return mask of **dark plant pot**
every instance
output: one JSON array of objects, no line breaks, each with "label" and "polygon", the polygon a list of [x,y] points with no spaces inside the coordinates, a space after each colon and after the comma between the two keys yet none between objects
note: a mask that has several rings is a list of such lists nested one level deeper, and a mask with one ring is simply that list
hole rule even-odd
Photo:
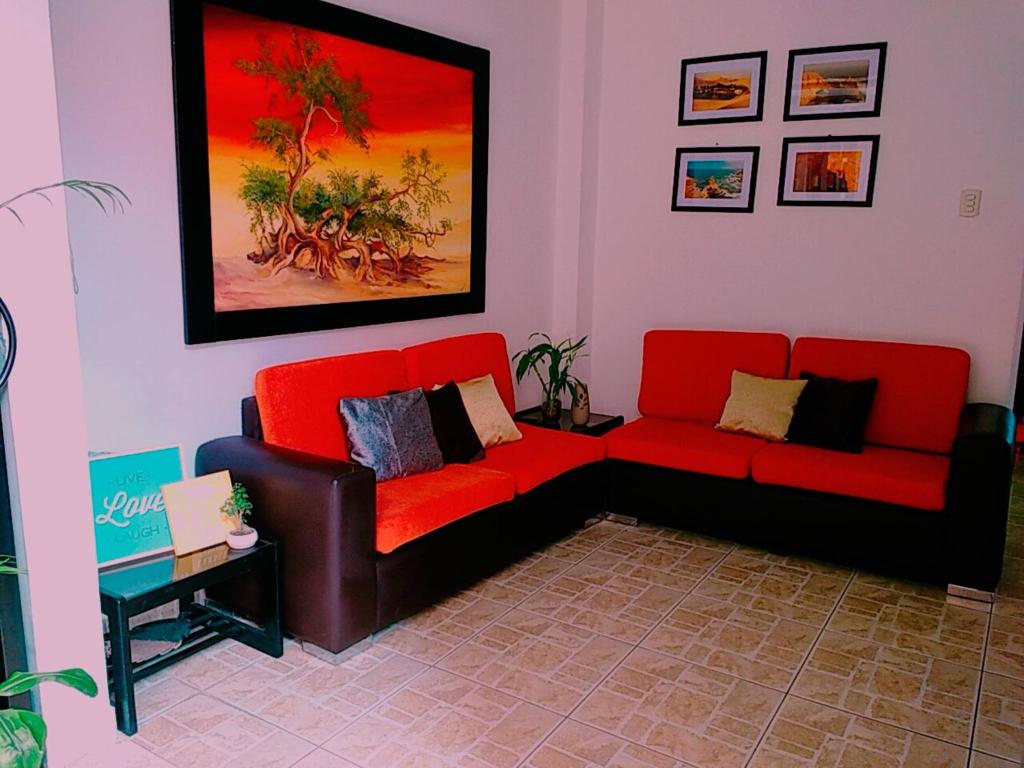
[{"label": "dark plant pot", "polygon": [[561,401],[557,398],[544,401],[541,407],[541,417],[543,422],[551,423],[559,421],[561,414]]}]

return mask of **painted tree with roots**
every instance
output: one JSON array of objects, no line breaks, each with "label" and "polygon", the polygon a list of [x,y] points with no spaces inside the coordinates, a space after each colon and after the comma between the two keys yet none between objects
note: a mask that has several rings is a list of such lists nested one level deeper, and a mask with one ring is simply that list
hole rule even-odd
[{"label": "painted tree with roots", "polygon": [[[314,146],[310,135],[323,126],[362,150],[369,151],[368,134],[371,128],[365,107],[371,95],[364,90],[358,75],[348,79],[340,74],[333,56],[322,54],[316,41],[293,34],[291,44],[284,52],[264,41],[258,58],[234,62],[242,72],[275,82],[290,101],[298,102],[296,118],[258,117],[253,122],[252,142],[269,150],[281,167],[254,164],[246,165],[239,194],[246,207],[258,249],[248,254],[250,261],[267,265],[271,276],[287,268],[312,270],[320,278],[376,283],[386,278],[377,271],[383,269],[397,279],[414,279],[430,270],[429,257],[416,254],[418,243],[430,248],[453,228],[449,218],[434,219],[434,210],[450,202],[442,166],[434,161],[427,149],[404,152],[398,183],[390,187],[379,174],[333,168],[323,176],[310,175],[313,168],[331,158],[327,145]],[[388,258],[379,266],[374,266],[377,253]]]}]

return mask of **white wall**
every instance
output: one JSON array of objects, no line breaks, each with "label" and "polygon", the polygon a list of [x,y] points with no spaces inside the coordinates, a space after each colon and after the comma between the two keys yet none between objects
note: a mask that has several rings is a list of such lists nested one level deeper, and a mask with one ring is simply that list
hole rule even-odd
[{"label": "white wall", "polygon": [[[4,211],[0,217],[0,293],[11,309],[18,332],[17,361],[5,392],[0,393],[19,562],[28,571],[21,584],[29,644],[29,666],[38,671],[84,666],[100,684],[100,694],[94,700],[50,682],[39,690],[41,708],[50,728],[48,743],[51,766],[62,766],[114,735],[114,724],[107,698],[92,526],[90,520],[84,410],[63,194],[51,193],[52,206],[39,198],[24,198],[16,205],[24,225]],[[0,86],[5,112],[0,124],[0,201],[62,178],[48,7],[36,0],[13,0],[0,4],[0,29],[17,31],[5,35],[0,54]]]},{"label": "white wall", "polygon": [[[1008,1],[975,3],[952,0],[808,0],[688,2],[607,0],[605,7],[599,106],[598,197],[594,244],[592,399],[596,409],[635,414],[642,333],[651,326],[774,330],[795,336],[815,334],[941,343],[964,347],[972,356],[971,397],[1008,404],[1012,398],[1019,334],[1024,223],[1022,185],[1024,101],[1018,97],[1024,65],[1024,4]],[[783,123],[782,116],[788,49],[873,41],[889,42],[881,118]],[[881,137],[874,205],[871,209],[776,207],[782,136],[878,133]],[[678,128],[679,59],[764,49],[769,50],[764,122]],[[669,210],[675,147],[759,144],[761,155],[755,214],[673,213]],[[960,187],[983,188],[982,214],[973,220],[956,216]]]},{"label": "white wall", "polygon": [[[559,4],[541,0],[506,2],[499,0],[349,0],[347,6],[490,49],[491,81],[487,304],[484,314],[192,347],[183,344],[181,283],[168,6],[163,0],[51,0],[58,97],[66,174],[108,180],[121,186],[135,202],[126,215],[104,219],[79,200],[70,205],[69,224],[81,291],[77,299],[90,450],[124,450],[182,443],[188,465],[199,442],[239,431],[238,400],[251,392],[253,373],[263,366],[288,360],[408,344],[453,334],[489,329],[504,331],[512,351],[522,346],[530,332],[550,326],[554,228],[555,142],[557,120]],[[520,401],[536,399],[531,385]]]}]

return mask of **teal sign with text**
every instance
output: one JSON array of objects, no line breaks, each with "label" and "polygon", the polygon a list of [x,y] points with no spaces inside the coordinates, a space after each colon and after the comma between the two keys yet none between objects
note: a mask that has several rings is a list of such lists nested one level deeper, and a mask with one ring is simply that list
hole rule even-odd
[{"label": "teal sign with text", "polygon": [[104,565],[130,560],[172,548],[172,542],[161,489],[162,485],[184,479],[180,447],[173,447],[134,453],[103,456],[90,460],[92,508],[98,563]]}]

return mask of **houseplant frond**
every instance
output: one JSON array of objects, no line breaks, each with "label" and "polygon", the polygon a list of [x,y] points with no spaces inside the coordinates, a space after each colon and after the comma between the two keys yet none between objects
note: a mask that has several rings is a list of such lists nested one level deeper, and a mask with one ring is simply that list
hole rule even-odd
[{"label": "houseplant frond", "polygon": [[125,192],[115,185],[101,181],[77,179],[69,179],[27,190],[7,200],[0,202],[0,211],[6,211],[24,225],[22,217],[13,206],[17,201],[29,197],[36,196],[41,197],[52,205],[52,201],[46,192],[60,188],[64,188],[78,193],[91,199],[106,213],[124,212],[126,205],[131,205],[130,199]]}]

